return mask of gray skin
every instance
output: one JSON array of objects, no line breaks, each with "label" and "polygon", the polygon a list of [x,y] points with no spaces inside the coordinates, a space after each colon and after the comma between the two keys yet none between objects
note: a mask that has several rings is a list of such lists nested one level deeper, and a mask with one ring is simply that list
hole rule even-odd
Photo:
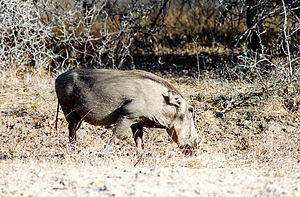
[{"label": "gray skin", "polygon": [[198,142],[198,136],[194,124],[194,108],[188,104],[182,95],[173,85],[161,78],[153,74],[143,71],[123,71],[104,69],[75,69],[64,73],[56,78],[55,85],[58,102],[61,106],[68,124],[69,134],[69,139],[71,144],[76,144],[76,132],[83,120],[93,125],[106,126],[117,123],[113,130],[113,136],[111,142],[116,142],[126,137],[127,131],[131,128],[137,148],[142,148],[143,142],[143,127],[147,127],[151,128],[156,127],[165,128],[173,140],[177,143],[184,153],[189,154],[191,149],[196,147]]}]

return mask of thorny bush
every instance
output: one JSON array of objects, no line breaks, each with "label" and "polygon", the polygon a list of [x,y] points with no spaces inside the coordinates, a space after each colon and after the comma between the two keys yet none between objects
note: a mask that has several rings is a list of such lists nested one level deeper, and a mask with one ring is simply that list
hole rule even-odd
[{"label": "thorny bush", "polygon": [[128,1],[126,4],[121,2],[114,4],[110,1],[94,1],[88,5],[87,1],[57,0],[27,0],[23,1],[13,0],[3,0],[0,4],[0,67],[6,67],[12,65],[16,65],[21,70],[26,71],[33,67],[42,67],[49,70],[57,70],[73,66],[122,68],[127,63],[133,64],[132,55],[147,45],[147,37],[160,29],[161,25],[157,23],[157,18],[150,24],[148,18],[156,12],[155,8],[159,8],[165,6],[163,2],[155,0],[147,1]]}]

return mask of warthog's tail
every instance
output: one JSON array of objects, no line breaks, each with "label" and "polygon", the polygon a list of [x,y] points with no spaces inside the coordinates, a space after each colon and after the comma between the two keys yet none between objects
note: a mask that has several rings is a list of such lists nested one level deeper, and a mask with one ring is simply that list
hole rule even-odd
[{"label": "warthog's tail", "polygon": [[59,114],[59,102],[58,100],[57,109],[56,117],[55,126],[55,130],[57,130],[58,114]]}]

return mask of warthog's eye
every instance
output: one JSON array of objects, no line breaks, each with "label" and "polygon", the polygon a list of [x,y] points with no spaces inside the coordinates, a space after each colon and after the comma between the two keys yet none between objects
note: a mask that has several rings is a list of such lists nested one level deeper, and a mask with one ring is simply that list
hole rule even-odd
[{"label": "warthog's eye", "polygon": [[179,118],[181,119],[179,120],[183,120],[185,118],[185,114],[180,114]]},{"label": "warthog's eye", "polygon": [[194,113],[194,108],[191,106],[189,106],[188,109],[189,112]]}]

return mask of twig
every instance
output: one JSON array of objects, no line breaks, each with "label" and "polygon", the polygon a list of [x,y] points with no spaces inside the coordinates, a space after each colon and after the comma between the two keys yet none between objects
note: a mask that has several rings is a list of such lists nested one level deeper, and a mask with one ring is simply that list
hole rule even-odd
[{"label": "twig", "polygon": [[287,32],[287,22],[288,22],[286,9],[285,5],[284,0],[282,0],[282,4],[284,13],[284,21],[283,28],[284,28],[283,30],[286,46],[288,58],[289,68],[289,78],[288,76],[289,83],[291,83],[293,74],[293,70],[294,70],[292,66],[291,60],[291,56],[289,46]]},{"label": "twig", "polygon": [[198,46],[197,41],[198,43],[198,35],[195,40],[194,38],[194,43],[196,50],[197,63],[198,75],[198,81],[200,78],[201,73],[200,68],[200,64],[199,57]]}]

